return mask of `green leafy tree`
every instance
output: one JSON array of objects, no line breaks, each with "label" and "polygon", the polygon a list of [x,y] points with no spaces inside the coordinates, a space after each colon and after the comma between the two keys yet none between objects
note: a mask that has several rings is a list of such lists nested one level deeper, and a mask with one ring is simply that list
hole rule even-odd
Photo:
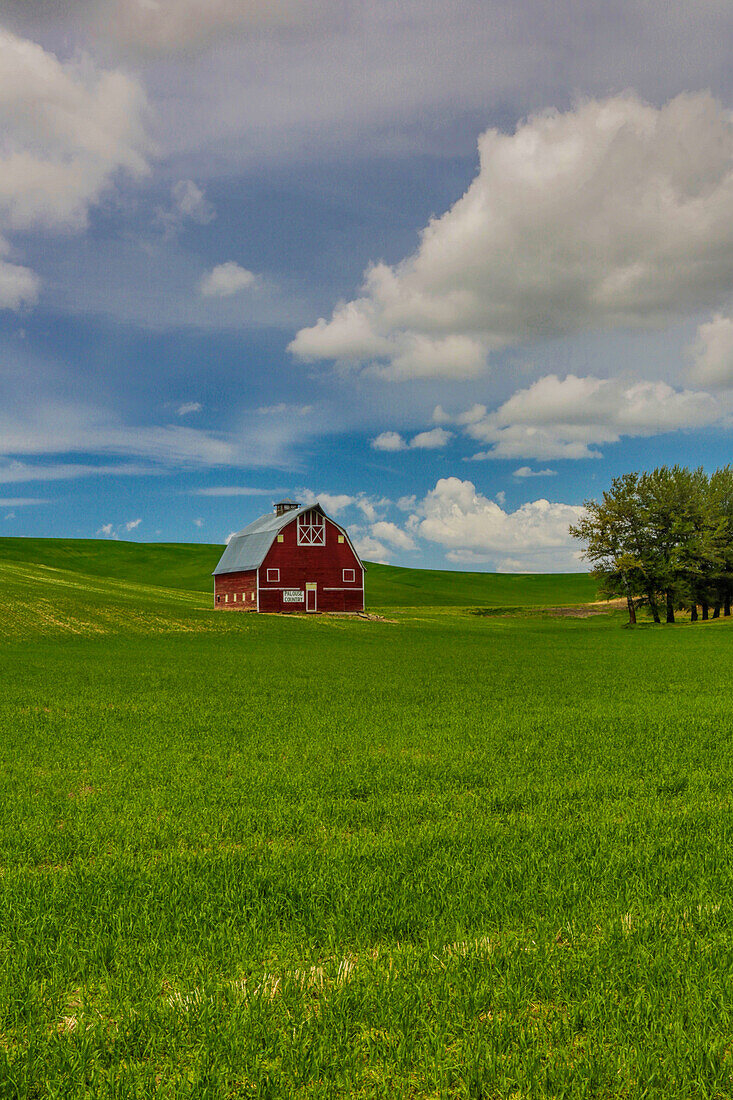
[{"label": "green leafy tree", "polygon": [[650,472],[626,474],[615,479],[600,501],[586,501],[584,518],[569,530],[572,535],[585,543],[584,557],[591,562],[602,593],[608,597],[622,595],[627,599],[630,621],[634,623],[638,606],[648,605],[655,622],[660,622],[659,603],[664,602],[667,623],[674,623],[677,609],[689,608],[693,621],[698,618],[697,607],[702,606],[702,617],[707,620],[711,603],[716,617],[722,608],[729,615],[733,596],[733,467],[727,466],[708,478],[703,469],[690,470],[679,465],[659,467]]},{"label": "green leafy tree", "polygon": [[715,579],[716,603],[718,607],[722,605],[724,616],[730,616],[733,596],[733,467],[727,465],[715,471],[710,477],[708,488],[709,509],[718,517],[722,547],[722,562]]},{"label": "green leafy tree", "polygon": [[657,619],[656,596],[644,565],[645,524],[638,493],[638,475],[632,473],[615,478],[610,489],[604,493],[601,502],[589,500],[584,503],[584,515],[578,524],[570,527],[570,534],[585,544],[584,558],[592,564],[592,573],[598,580],[601,594],[609,598],[620,596],[626,599],[630,625],[636,623],[636,609],[646,603],[650,604]]}]

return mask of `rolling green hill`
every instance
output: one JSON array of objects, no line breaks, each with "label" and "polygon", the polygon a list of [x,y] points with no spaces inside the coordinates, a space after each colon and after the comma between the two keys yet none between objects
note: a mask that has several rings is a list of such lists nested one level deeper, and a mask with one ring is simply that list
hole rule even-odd
[{"label": "rolling green hill", "polygon": [[507,574],[411,569],[368,563],[366,586],[367,605],[380,607],[460,606],[467,607],[532,607],[579,604],[596,600],[596,582],[587,574]]},{"label": "rolling green hill", "polygon": [[207,544],[141,543],[92,539],[41,539],[0,537],[0,562],[37,564],[96,577],[113,577],[118,580],[190,591],[213,592],[212,574],[224,547]]},{"label": "rolling green hill", "polygon": [[[223,550],[222,546],[206,544],[138,543],[104,540],[36,539],[0,537],[0,562],[43,566],[98,578],[113,578],[118,582],[211,594],[213,586],[211,574]],[[368,606],[377,608],[435,606],[494,607],[523,607],[577,604],[596,599],[595,582],[586,574],[505,574],[411,569],[367,563],[366,596]]]}]

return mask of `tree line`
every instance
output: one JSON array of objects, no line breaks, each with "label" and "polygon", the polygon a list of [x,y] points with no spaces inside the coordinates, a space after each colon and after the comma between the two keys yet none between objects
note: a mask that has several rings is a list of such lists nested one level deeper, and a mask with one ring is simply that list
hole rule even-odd
[{"label": "tree line", "polygon": [[733,591],[733,468],[729,464],[708,476],[701,468],[691,470],[677,465],[660,467],[650,472],[628,473],[614,479],[600,501],[585,501],[583,518],[569,530],[571,535],[585,543],[584,558],[592,564],[592,573],[599,581],[601,596],[626,598],[630,624],[636,623],[636,609],[647,606],[656,624],[664,613],[666,623],[675,623],[675,611],[688,610],[692,620],[730,614]]}]

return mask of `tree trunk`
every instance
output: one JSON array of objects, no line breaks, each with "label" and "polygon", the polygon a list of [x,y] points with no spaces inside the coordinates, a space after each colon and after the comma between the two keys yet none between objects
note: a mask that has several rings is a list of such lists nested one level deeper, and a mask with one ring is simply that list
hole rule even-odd
[{"label": "tree trunk", "polygon": [[709,606],[707,601],[703,600],[701,604],[702,610],[702,620],[707,621],[709,617]]},{"label": "tree trunk", "polygon": [[723,611],[724,617],[729,617],[731,614],[731,599],[729,594],[726,594],[724,598]]},{"label": "tree trunk", "polygon": [[691,607],[691,622],[698,622],[698,616],[697,605],[693,604]]},{"label": "tree trunk", "polygon": [[657,601],[652,593],[648,591],[647,597],[651,612],[653,617],[653,621],[658,624],[660,623],[660,619]]},{"label": "tree trunk", "polygon": [[671,590],[667,590],[666,595],[666,622],[669,624],[674,624],[675,620],[673,601],[673,596]]},{"label": "tree trunk", "polygon": [[721,603],[717,600],[714,605],[713,618],[716,619],[720,617]]},{"label": "tree trunk", "polygon": [[636,609],[632,597],[627,595],[627,602],[629,617],[629,625],[636,625],[637,620],[636,617]]}]

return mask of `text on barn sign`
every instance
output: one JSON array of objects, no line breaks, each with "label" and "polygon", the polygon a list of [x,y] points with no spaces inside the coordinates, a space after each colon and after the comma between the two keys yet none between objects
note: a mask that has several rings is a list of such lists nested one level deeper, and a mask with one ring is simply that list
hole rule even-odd
[{"label": "text on barn sign", "polygon": [[288,603],[304,603],[304,591],[297,589],[287,589],[283,591],[283,602]]}]

